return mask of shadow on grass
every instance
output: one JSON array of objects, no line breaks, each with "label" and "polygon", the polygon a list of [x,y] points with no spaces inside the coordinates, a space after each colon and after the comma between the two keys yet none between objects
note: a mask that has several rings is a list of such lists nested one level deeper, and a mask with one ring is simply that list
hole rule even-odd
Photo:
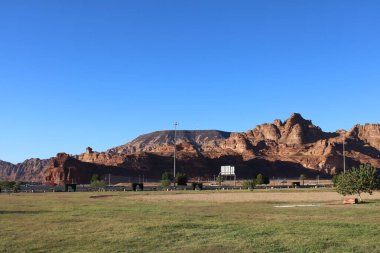
[{"label": "shadow on grass", "polygon": [[8,210],[0,210],[0,215],[5,214],[38,214],[49,213],[53,211],[24,211]]}]

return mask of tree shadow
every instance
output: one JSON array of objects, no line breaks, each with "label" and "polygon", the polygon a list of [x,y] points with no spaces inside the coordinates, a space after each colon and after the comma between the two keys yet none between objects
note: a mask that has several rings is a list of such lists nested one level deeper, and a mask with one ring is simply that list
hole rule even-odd
[{"label": "tree shadow", "polygon": [[39,211],[28,211],[24,210],[20,211],[16,210],[0,210],[0,215],[5,214],[38,214],[49,213],[53,211],[45,211],[47,210]]}]

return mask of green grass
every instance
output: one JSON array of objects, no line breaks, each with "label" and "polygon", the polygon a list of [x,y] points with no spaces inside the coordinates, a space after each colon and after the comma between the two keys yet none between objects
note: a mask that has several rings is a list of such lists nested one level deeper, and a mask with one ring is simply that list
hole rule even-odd
[{"label": "green grass", "polygon": [[[132,196],[138,194],[177,194],[173,192],[122,192],[120,193],[53,193],[0,195],[0,252],[380,252],[380,204],[378,200],[365,204],[346,206],[323,203],[318,207],[286,208],[274,208],[275,203],[265,202],[213,203],[194,201],[161,201],[133,200]],[[116,197],[93,199],[88,197],[101,194],[112,194]],[[196,194],[209,194],[209,192],[197,192]]]}]

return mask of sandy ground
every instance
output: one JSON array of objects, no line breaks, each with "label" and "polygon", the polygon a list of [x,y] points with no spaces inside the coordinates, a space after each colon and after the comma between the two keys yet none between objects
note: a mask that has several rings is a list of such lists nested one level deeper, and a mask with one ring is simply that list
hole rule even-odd
[{"label": "sandy ground", "polygon": [[[290,202],[294,203],[307,202],[337,202],[341,203],[344,197],[335,192],[264,192],[255,191],[251,192],[211,192],[207,193],[203,192],[199,193],[170,194],[148,195],[136,195],[129,197],[133,199],[149,201],[194,201],[217,202],[281,202]],[[380,192],[376,192],[372,194],[374,195],[362,194],[362,198],[365,200],[380,199]]]}]

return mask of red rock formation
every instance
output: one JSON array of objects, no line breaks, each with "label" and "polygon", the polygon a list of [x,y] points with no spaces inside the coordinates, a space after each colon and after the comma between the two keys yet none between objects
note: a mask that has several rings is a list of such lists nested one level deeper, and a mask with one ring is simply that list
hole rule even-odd
[{"label": "red rock formation", "polygon": [[[304,174],[335,174],[343,169],[342,143],[345,138],[347,168],[363,163],[369,163],[380,169],[380,124],[355,125],[350,131],[339,130],[334,133],[325,133],[310,121],[303,119],[301,115],[294,113],[287,121],[276,120],[272,123],[259,125],[255,128],[244,133],[231,133],[213,130],[205,131],[177,131],[177,150],[178,168],[184,170],[191,176],[200,176],[218,174],[220,165],[231,164],[235,165],[240,176],[248,176],[259,172],[272,176],[298,176],[300,172]],[[80,174],[84,181],[89,180],[94,170],[103,173],[111,168],[121,175],[137,175],[144,172],[147,177],[159,177],[161,172],[172,168],[174,145],[174,131],[160,131],[140,136],[127,144],[99,153],[88,149],[85,153],[71,157],[60,155],[54,159],[56,167],[51,162],[45,174],[47,180],[56,182],[66,180],[64,167],[73,164],[77,168],[75,172],[88,170]],[[32,175],[28,169],[14,171],[13,167],[7,164],[7,168],[0,171],[0,175],[6,173],[17,178],[22,178],[21,174]],[[76,178],[71,175],[70,179]]]}]

